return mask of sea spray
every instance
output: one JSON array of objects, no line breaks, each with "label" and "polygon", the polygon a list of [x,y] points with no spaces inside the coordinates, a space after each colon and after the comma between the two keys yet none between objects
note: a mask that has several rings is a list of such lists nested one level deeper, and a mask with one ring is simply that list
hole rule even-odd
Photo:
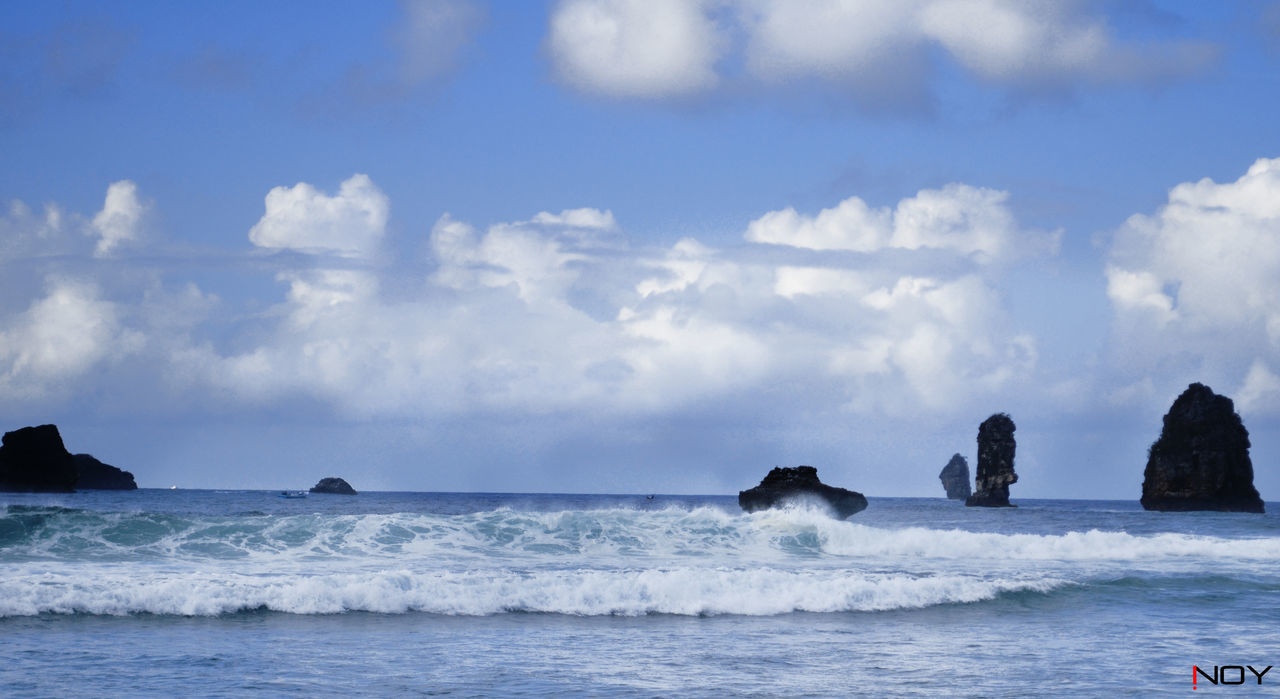
[{"label": "sea spray", "polygon": [[49,613],[219,615],[260,609],[298,614],[326,614],[352,611],[468,615],[532,612],[577,615],[774,615],[795,612],[869,612],[995,601],[1008,594],[1047,594],[1081,585],[1101,585],[1136,575],[1141,579],[1187,575],[1214,561],[1216,574],[1248,581],[1266,573],[1280,555],[1280,537],[1228,538],[1173,532],[1144,535],[1094,529],[1046,534],[983,532],[921,526],[876,526],[832,519],[823,510],[800,506],[746,514],[712,506],[534,511],[506,507],[456,514],[422,512],[222,514],[99,511],[60,507],[9,506],[0,518],[0,551],[7,568],[0,580],[0,617]]}]

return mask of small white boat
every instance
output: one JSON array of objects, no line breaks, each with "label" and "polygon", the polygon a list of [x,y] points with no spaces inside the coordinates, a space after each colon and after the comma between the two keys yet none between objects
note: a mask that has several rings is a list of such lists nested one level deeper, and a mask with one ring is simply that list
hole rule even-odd
[{"label": "small white boat", "polygon": [[293,491],[287,490],[282,490],[278,495],[279,498],[294,499],[307,497],[308,493],[304,490],[297,490]]}]

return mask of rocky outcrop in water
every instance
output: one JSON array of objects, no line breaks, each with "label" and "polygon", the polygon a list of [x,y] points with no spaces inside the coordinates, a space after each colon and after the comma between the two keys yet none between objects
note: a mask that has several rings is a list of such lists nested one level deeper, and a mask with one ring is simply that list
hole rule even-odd
[{"label": "rocky outcrop in water", "polygon": [[77,454],[72,457],[76,465],[78,473],[78,478],[75,488],[80,489],[121,490],[134,490],[138,487],[132,473],[102,462],[88,454]]},{"label": "rocky outcrop in water", "polygon": [[1200,383],[1193,383],[1177,398],[1164,418],[1160,437],[1150,446],[1140,501],[1144,509],[1172,511],[1206,510],[1263,513],[1263,502],[1254,486],[1248,434],[1230,398],[1219,395]]},{"label": "rocky outcrop in water", "polygon": [[966,506],[1003,507],[1015,507],[1009,503],[1009,486],[1018,480],[1014,467],[1016,444],[1014,437],[1015,424],[1007,414],[999,413],[991,416],[980,425],[978,433],[978,455],[975,492],[966,499]]},{"label": "rocky outcrop in water", "polygon": [[747,513],[780,506],[788,502],[814,498],[818,499],[830,507],[838,518],[843,519],[867,508],[867,500],[861,493],[821,483],[817,476],[816,468],[811,466],[800,466],[792,468],[774,467],[757,486],[739,493],[739,504]]},{"label": "rocky outcrop in water", "polygon": [[957,452],[938,475],[945,490],[947,498],[963,500],[968,498],[972,493],[970,482],[970,473],[967,460]]},{"label": "rocky outcrop in water", "polygon": [[357,492],[344,479],[337,477],[327,477],[321,479],[317,484],[310,489],[311,493],[350,495],[357,495]]},{"label": "rocky outcrop in water", "polygon": [[0,490],[22,492],[73,492],[78,476],[77,467],[72,456],[66,449],[56,425],[31,426],[5,433],[0,444]]}]

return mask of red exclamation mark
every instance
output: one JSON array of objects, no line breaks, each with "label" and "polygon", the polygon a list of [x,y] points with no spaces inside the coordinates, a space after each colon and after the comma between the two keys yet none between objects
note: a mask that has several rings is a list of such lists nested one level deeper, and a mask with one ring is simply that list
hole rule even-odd
[{"label": "red exclamation mark", "polygon": [[1193,664],[1193,691],[1197,689],[1197,666]]}]

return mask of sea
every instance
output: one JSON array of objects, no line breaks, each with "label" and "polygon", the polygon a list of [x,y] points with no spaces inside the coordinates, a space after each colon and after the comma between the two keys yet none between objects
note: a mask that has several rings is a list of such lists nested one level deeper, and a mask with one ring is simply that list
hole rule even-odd
[{"label": "sea", "polygon": [[1278,695],[1280,655],[1280,505],[1267,503],[1268,514],[1145,512],[1136,501],[1018,500],[1011,509],[970,508],[941,498],[870,498],[867,510],[840,521],[811,501],[749,515],[729,496],[506,494],[374,492],[287,499],[272,491],[146,490],[0,495],[0,696],[709,696],[1025,696]]}]

